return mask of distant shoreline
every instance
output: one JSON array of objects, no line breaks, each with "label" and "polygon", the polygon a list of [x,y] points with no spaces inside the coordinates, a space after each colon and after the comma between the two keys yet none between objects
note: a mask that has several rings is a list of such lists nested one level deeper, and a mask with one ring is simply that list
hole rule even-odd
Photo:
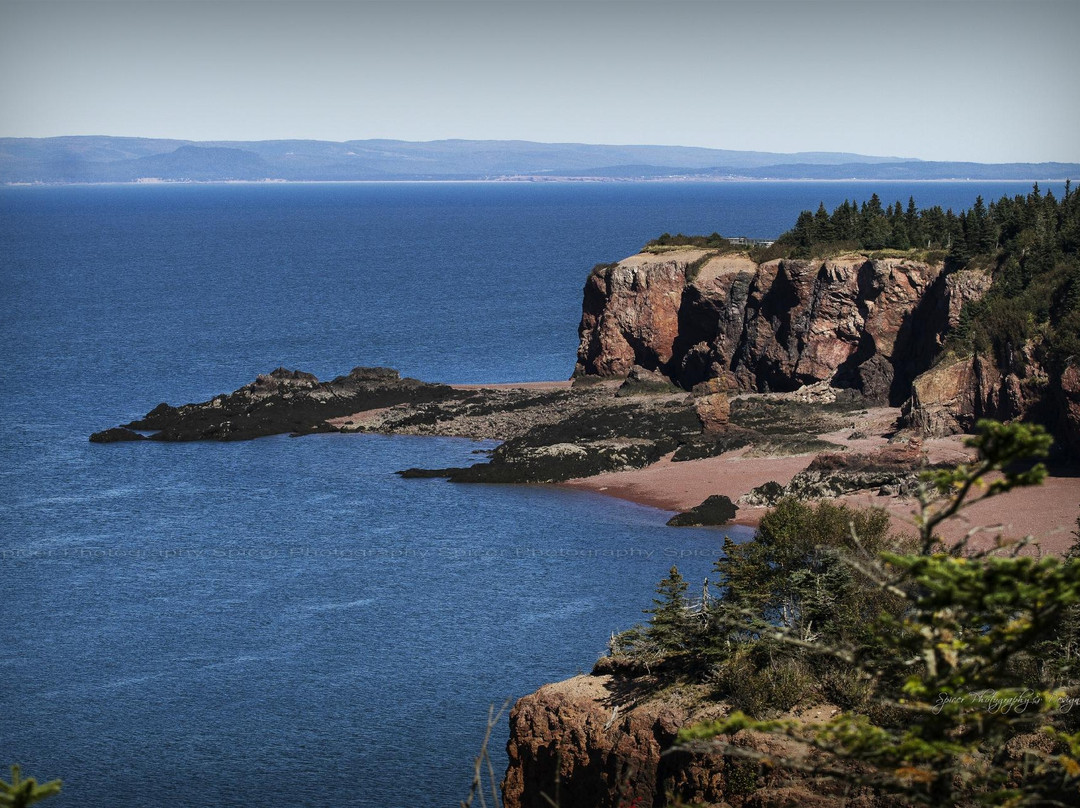
[{"label": "distant shoreline", "polygon": [[703,177],[615,178],[548,177],[537,178],[507,178],[455,179],[341,180],[167,180],[163,179],[103,182],[1,182],[0,187],[7,188],[111,187],[118,186],[143,187],[178,186],[245,185],[269,186],[278,185],[398,185],[529,184],[726,184],[733,183],[756,184],[826,184],[859,183],[891,184],[1004,183],[1026,184],[1035,183],[1063,183],[1074,178],[1069,177],[1053,178],[1040,177],[1023,179],[966,178],[896,179],[851,178],[801,178],[797,179],[740,177],[721,178]]},{"label": "distant shoreline", "polygon": [[420,142],[385,139],[338,141],[303,140],[207,141],[101,136],[64,136],[47,138],[0,138],[0,183],[81,184],[159,182],[596,182],[864,182],[1060,181],[1058,177],[1080,177],[1080,162],[1061,160],[982,162],[967,160],[937,160],[828,151],[790,153],[674,146],[559,143],[506,140],[441,140]]}]

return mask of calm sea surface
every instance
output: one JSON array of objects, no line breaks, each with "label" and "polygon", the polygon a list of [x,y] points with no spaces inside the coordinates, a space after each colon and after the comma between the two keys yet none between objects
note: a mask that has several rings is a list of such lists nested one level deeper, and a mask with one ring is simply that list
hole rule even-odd
[{"label": "calm sea surface", "polygon": [[664,528],[667,512],[549,487],[454,486],[441,481],[402,481],[392,473],[407,466],[461,466],[487,445],[459,440],[369,436],[279,437],[238,444],[88,444],[89,433],[139,416],[161,401],[178,404],[229,391],[282,364],[330,378],[357,365],[388,365],[433,382],[494,382],[567,378],[573,367],[582,284],[592,265],[624,257],[664,230],[774,238],[805,208],[870,197],[955,207],[1029,190],[1025,183],[901,183],[239,185],[0,189],[0,338],[5,362],[0,415],[0,766],[19,761],[28,776],[64,779],[64,793],[49,804],[91,808],[241,806],[455,806],[465,795],[489,705],[590,668],[611,633],[638,622],[656,583],[674,562],[692,582],[707,576],[724,534],[716,530]]}]

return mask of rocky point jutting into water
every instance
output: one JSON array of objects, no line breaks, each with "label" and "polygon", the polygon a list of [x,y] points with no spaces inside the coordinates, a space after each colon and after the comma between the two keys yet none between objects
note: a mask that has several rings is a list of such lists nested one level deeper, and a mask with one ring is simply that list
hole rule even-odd
[{"label": "rocky point jutting into water", "polygon": [[[817,260],[780,259],[757,264],[745,254],[681,248],[641,253],[614,264],[597,266],[587,279],[579,328],[580,345],[571,389],[460,388],[399,378],[391,369],[369,367],[320,383],[313,375],[281,368],[230,394],[176,408],[162,403],[142,419],[91,437],[95,442],[150,440],[236,440],[281,433],[298,435],[329,431],[453,435],[504,440],[486,462],[449,470],[407,469],[404,474],[413,477],[441,476],[460,482],[555,482],[619,469],[642,468],[673,452],[675,461],[715,455],[762,439],[762,431],[785,431],[783,424],[757,424],[755,412],[762,404],[748,405],[746,395],[788,393],[834,410],[855,410],[873,403],[904,407],[902,425],[914,434],[943,435],[969,430],[980,417],[1011,418],[1037,411],[1067,442],[1080,448],[1080,373],[1074,363],[1052,381],[1027,346],[1026,361],[1004,370],[984,355],[939,359],[946,336],[959,320],[962,306],[985,295],[990,277],[976,269],[947,272],[943,265],[903,257],[869,258],[859,254]],[[804,452],[837,447],[805,444],[807,436],[829,431],[819,418],[817,432],[799,422],[795,407],[778,414],[786,422],[786,442]]]}]

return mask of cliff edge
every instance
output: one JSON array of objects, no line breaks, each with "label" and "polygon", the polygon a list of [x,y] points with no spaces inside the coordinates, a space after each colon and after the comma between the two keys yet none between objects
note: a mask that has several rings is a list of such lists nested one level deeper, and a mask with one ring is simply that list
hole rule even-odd
[{"label": "cliff edge", "polygon": [[[872,795],[840,794],[819,783],[812,784],[802,772],[782,769],[781,760],[815,759],[815,753],[791,740],[745,731],[723,739],[747,751],[748,755],[670,751],[680,727],[722,718],[729,712],[725,704],[708,699],[704,686],[680,686],[660,689],[653,678],[594,673],[547,685],[520,700],[510,714],[509,766],[502,785],[505,808],[551,808],[553,802],[561,808],[616,808],[678,804],[740,808],[799,805],[808,808],[877,805]],[[836,710],[824,705],[790,717],[824,720]],[[761,766],[750,757],[777,764]]]}]

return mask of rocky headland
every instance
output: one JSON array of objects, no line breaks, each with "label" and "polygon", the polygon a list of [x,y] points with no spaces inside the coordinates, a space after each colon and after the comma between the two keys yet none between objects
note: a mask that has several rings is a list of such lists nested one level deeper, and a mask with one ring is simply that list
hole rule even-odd
[{"label": "rocky headland", "polygon": [[930,367],[965,302],[982,296],[991,280],[978,270],[945,274],[941,265],[900,258],[875,259],[856,254],[821,260],[784,259],[758,264],[745,255],[719,254],[705,250],[676,248],[656,253],[643,253],[615,264],[597,266],[586,282],[576,374],[601,377],[624,376],[635,366],[659,372],[686,389],[708,379],[726,377],[734,390],[745,392],[791,392],[819,382],[859,392],[868,402],[900,406],[909,398],[913,380]]},{"label": "rocky headland", "polygon": [[979,418],[1009,419],[1036,416],[1053,428],[1074,452],[1080,445],[1080,372],[1074,359],[1058,374],[1042,366],[1032,342],[1022,346],[1020,360],[1003,369],[988,355],[959,356],[943,354],[947,335],[958,325],[964,305],[984,297],[992,283],[991,274],[976,267],[947,271],[944,262],[853,254],[824,259],[779,259],[758,264],[745,255],[689,248],[670,248],[640,254],[617,263],[597,266],[586,282],[576,375],[620,378],[636,367],[660,373],[687,390],[704,381],[722,378],[734,392],[791,392],[816,385],[858,392],[866,402],[901,407],[903,423],[913,434],[936,437],[970,431]]},{"label": "rocky headland", "polygon": [[[454,482],[574,484],[691,514],[673,520],[674,524],[722,523],[731,509],[713,497],[725,497],[739,509],[733,519],[750,525],[781,495],[868,501],[889,506],[898,517],[909,511],[919,472],[929,464],[964,459],[960,436],[980,418],[1037,417],[1057,430],[1062,456],[1080,446],[1080,373],[1074,361],[1056,376],[1043,369],[1029,346],[1027,361],[1006,372],[985,356],[943,356],[943,348],[965,305],[985,295],[992,279],[980,269],[947,270],[943,263],[902,256],[845,255],[824,259],[780,259],[757,263],[744,251],[654,247],[622,261],[593,268],[585,284],[573,383],[457,387],[403,378],[391,368],[359,368],[327,382],[301,371],[278,369],[231,393],[182,407],[161,403],[139,420],[91,435],[94,442],[137,441],[241,440],[282,433],[298,436],[332,431],[454,436],[503,441],[481,462],[462,468],[401,470],[406,478],[441,477]],[[856,455],[825,470],[814,457],[823,452]]]}]

